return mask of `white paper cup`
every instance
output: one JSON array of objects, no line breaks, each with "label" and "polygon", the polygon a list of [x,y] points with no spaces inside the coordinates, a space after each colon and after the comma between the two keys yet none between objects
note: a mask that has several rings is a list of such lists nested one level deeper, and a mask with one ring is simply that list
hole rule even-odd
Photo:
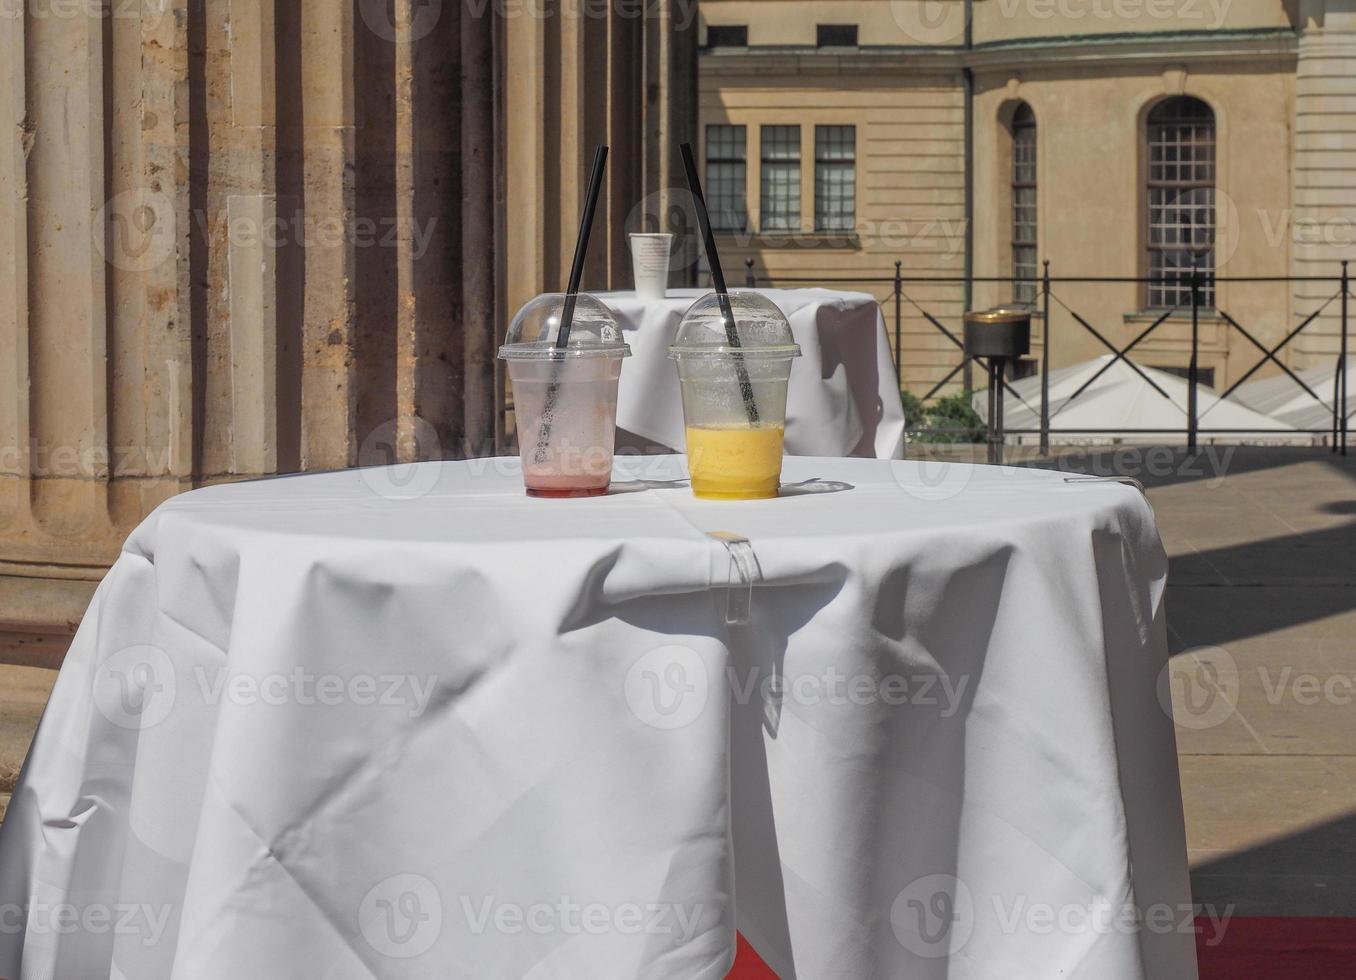
[{"label": "white paper cup", "polygon": [[632,255],[635,289],[638,297],[644,299],[663,299],[666,295],[673,235],[666,233],[633,233],[628,236]]}]

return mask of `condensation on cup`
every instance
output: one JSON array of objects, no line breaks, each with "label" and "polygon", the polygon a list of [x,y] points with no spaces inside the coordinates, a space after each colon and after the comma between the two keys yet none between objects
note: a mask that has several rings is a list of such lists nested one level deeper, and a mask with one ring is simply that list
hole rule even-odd
[{"label": "condensation on cup", "polygon": [[557,346],[566,296],[557,292],[536,297],[515,316],[499,355],[505,361],[512,389],[525,488],[529,495],[543,497],[585,497],[606,494],[610,484],[613,460],[618,383],[623,359],[631,354],[614,314],[593,295],[578,294],[567,346]]}]

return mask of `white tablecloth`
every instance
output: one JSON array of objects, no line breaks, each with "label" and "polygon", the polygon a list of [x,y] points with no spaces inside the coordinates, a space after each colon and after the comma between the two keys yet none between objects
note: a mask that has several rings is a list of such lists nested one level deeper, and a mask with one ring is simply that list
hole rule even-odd
[{"label": "white tablecloth", "polygon": [[[1166,564],[1148,505],[1133,487],[1073,483],[1042,471],[866,460],[788,459],[784,497],[751,503],[697,502],[682,485],[682,457],[620,459],[615,494],[585,501],[526,499],[513,459],[355,471],[207,488],[168,501],[135,532],[98,591],[65,663],[0,835],[0,976],[27,980],[313,978],[722,978],[731,962],[736,925],[783,978],[1190,978],[1196,975],[1174,734],[1155,692],[1166,658],[1162,601]],[[754,555],[735,547],[752,586],[712,530],[746,536]]]},{"label": "white tablecloth", "polygon": [[[788,395],[786,450],[790,455],[903,458],[905,418],[880,308],[870,294],[819,289],[759,289],[786,314],[803,355],[794,363]],[[618,447],[623,451],[683,451],[684,433],[677,374],[668,354],[684,312],[704,290],[672,290],[665,300],[641,300],[632,293],[602,293],[597,295],[618,314],[633,354],[622,370],[618,406]]]}]

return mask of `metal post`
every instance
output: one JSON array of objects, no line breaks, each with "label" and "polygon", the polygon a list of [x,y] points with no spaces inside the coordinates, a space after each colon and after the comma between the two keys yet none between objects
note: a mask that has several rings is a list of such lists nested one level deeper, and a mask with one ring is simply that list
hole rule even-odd
[{"label": "metal post", "polygon": [[757,284],[754,269],[755,261],[753,257],[749,257],[745,259],[746,273],[746,287],[753,289]]},{"label": "metal post", "polygon": [[1333,405],[1331,421],[1331,453],[1336,454],[1339,450],[1341,401],[1340,396],[1344,365],[1339,355],[1334,375],[1333,400]]},{"label": "metal post", "polygon": [[1188,451],[1193,452],[1197,450],[1198,421],[1197,398],[1198,370],[1198,337],[1200,294],[1199,296],[1200,276],[1193,257],[1191,276],[1191,347],[1188,374],[1189,391],[1188,396]]},{"label": "metal post", "polygon": [[1348,291],[1351,287],[1351,279],[1347,273],[1347,259],[1342,259],[1342,357],[1341,368],[1342,385],[1341,410],[1342,414],[1340,428],[1342,447],[1341,451],[1342,455],[1347,455],[1347,303]]},{"label": "metal post", "polygon": [[996,417],[996,441],[994,445],[994,462],[1001,465],[1004,461],[1005,444],[1004,421],[1004,380],[1006,361],[996,357],[993,361],[997,376],[995,385]]},{"label": "metal post", "polygon": [[993,373],[992,360],[988,365],[988,387],[987,408],[986,459],[988,463],[993,463],[995,452],[994,446],[995,414],[995,387],[993,383]]},{"label": "metal post", "polygon": [[893,287],[894,303],[894,356],[897,380],[902,388],[902,356],[901,352],[902,338],[902,260],[897,260],[895,264],[895,274]]},{"label": "metal post", "polygon": [[1042,296],[1043,316],[1043,337],[1041,361],[1040,445],[1040,453],[1046,456],[1049,452],[1049,379],[1051,340],[1049,259],[1043,262]]},{"label": "metal post", "polygon": [[1001,359],[992,356],[987,359],[988,389],[988,409],[987,462],[991,464],[1002,463],[1001,447],[1001,400],[1002,396],[1001,385]]}]

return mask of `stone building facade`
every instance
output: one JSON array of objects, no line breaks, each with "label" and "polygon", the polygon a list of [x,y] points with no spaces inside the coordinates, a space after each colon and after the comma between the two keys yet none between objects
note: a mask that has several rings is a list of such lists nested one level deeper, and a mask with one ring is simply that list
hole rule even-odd
[{"label": "stone building facade", "polygon": [[462,2],[431,0],[9,0],[0,11],[0,527],[0,652],[12,659],[43,661],[61,653],[97,582],[132,528],[166,497],[207,482],[493,451],[502,444],[502,386],[492,357],[508,311],[537,291],[561,287],[593,143],[611,142],[613,161],[586,286],[619,285],[627,273],[619,214],[647,195],[665,198],[676,141],[692,136],[695,117],[695,14],[682,5],[643,11],[576,0]]},{"label": "stone building facade", "polygon": [[[961,310],[1031,297],[1008,285],[964,280],[1038,272],[1047,259],[1056,277],[1139,277],[1166,261],[1186,262],[1192,249],[1169,254],[1184,224],[1211,238],[1211,248],[1195,250],[1219,277],[1324,276],[1329,281],[1218,283],[1210,299],[1268,347],[1337,293],[1341,259],[1356,258],[1356,56],[1356,13],[1338,0],[703,0],[700,114],[705,133],[744,133],[746,225],[725,234],[731,251],[775,279],[890,275],[901,261],[906,281],[901,356],[905,385],[922,395],[957,365],[957,349],[922,315],[924,310],[955,327]],[[1136,282],[1060,284],[1051,316],[1050,362],[1059,367],[1104,353],[1106,348],[1066,312],[1068,306],[1122,348],[1173,305]],[[830,165],[817,157],[824,126],[855,129],[855,209],[850,229],[817,227],[815,197]],[[1254,365],[1258,349],[1212,310],[1201,317],[1201,377],[1226,386]],[[787,165],[764,150],[766,135],[786,141],[786,127],[799,127],[799,226],[764,219],[763,207],[785,210],[775,174]],[[1189,357],[1190,315],[1179,308],[1136,349],[1140,362],[1182,371]],[[1332,303],[1281,355],[1302,367],[1338,349],[1338,304]],[[1043,354],[1044,324],[1037,318],[1035,354]],[[890,284],[865,286],[889,304]]]}]

